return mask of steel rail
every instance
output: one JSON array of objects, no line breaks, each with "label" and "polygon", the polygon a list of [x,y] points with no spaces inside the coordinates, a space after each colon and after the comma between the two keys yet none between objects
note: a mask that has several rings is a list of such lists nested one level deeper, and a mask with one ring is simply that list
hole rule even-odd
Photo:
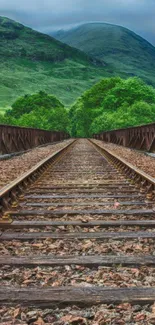
[{"label": "steel rail", "polygon": [[0,222],[4,222],[4,220],[12,222],[7,212],[5,213],[9,208],[13,201],[16,201],[19,196],[21,195],[25,188],[36,180],[51,164],[51,163],[55,163],[60,157],[61,156],[66,153],[67,150],[73,145],[76,140],[74,138],[69,144],[67,143],[65,147],[61,149],[58,150],[46,158],[42,160],[33,167],[27,172],[24,173],[13,181],[7,185],[3,187],[0,191]]},{"label": "steel rail", "polygon": [[126,176],[130,183],[135,185],[136,188],[140,190],[140,193],[146,194],[147,199],[151,199],[154,197],[155,193],[155,178],[152,177],[138,168],[133,165],[114,153],[110,150],[104,148],[95,142],[91,139],[88,140],[94,145],[96,149],[106,157],[108,161],[110,161],[120,172]]}]

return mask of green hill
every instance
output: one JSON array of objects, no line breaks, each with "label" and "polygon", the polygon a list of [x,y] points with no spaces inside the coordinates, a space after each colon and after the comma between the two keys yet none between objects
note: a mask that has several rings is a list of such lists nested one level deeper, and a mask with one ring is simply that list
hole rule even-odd
[{"label": "green hill", "polygon": [[144,79],[148,83],[155,85],[155,47],[148,42],[144,39],[133,32],[123,27],[104,23],[87,23],[71,29],[66,31],[63,30],[53,33],[53,36],[63,42],[83,51],[89,55],[100,60],[102,60],[108,64],[112,65],[114,70],[120,71],[120,75],[122,73],[126,73],[130,76],[138,76]]},{"label": "green hill", "polygon": [[[82,93],[104,77],[119,76],[126,78],[131,75],[137,75],[141,77],[146,81],[155,85],[155,80],[154,71],[155,63],[152,61],[155,56],[155,49],[147,42],[131,32],[119,27],[116,28],[135,36],[129,38],[133,40],[132,44],[138,44],[138,40],[144,43],[145,50],[141,51],[138,59],[138,54],[133,55],[129,50],[129,46],[125,45],[124,41],[120,44],[124,44],[124,51],[129,51],[128,55],[120,49],[120,53],[114,53],[111,55],[98,55],[93,53],[98,47],[100,43],[98,38],[101,33],[98,32],[99,27],[103,29],[103,24],[87,24],[71,31],[73,44],[75,47],[78,38],[86,46],[92,46],[94,50],[89,49],[88,54],[61,42],[48,35],[43,34],[9,19],[4,17],[0,17],[0,111],[3,112],[6,108],[10,107],[17,98],[22,95],[35,93],[41,90],[56,96],[66,105],[71,105]],[[109,43],[109,52],[112,45],[112,37],[107,38],[107,44]],[[90,30],[89,34],[92,42],[87,41],[87,29]],[[118,36],[115,41],[115,50],[119,45]],[[138,45],[132,50],[138,52]],[[84,33],[78,32],[84,28]],[[108,44],[105,49],[108,51]],[[98,31],[94,31],[94,26]]]},{"label": "green hill", "polygon": [[86,54],[80,51],[62,43],[49,36],[33,30],[5,17],[0,17],[0,102],[1,111],[4,110],[8,107],[20,96],[26,94],[34,93],[41,90],[55,95],[67,105],[73,102],[81,93],[103,77],[110,75],[103,63],[91,58]]}]

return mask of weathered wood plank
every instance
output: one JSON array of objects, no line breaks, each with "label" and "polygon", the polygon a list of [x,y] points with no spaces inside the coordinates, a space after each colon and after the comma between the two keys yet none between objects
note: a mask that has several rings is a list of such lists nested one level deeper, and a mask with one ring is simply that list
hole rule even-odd
[{"label": "weathered wood plank", "polygon": [[[76,170],[72,171],[74,170],[65,170],[61,171],[52,169],[49,174],[50,175],[55,174],[53,175],[58,174],[58,175],[62,174],[62,175],[67,173],[68,174],[74,175],[83,174],[88,174],[93,175],[91,174],[95,175],[93,174],[99,174],[103,175],[102,174],[107,176],[107,171],[98,171],[94,170],[90,171]],[[115,171],[113,171],[109,170],[108,173],[108,175],[112,175],[110,174],[117,176],[115,175],[119,176],[119,174],[122,178],[122,174]],[[103,168],[102,166],[101,168]],[[46,174],[47,176],[47,173]]]},{"label": "weathered wood plank", "polygon": [[19,304],[23,306],[53,307],[55,304],[59,304],[59,306],[72,305],[74,304],[82,306],[90,305],[107,304],[115,304],[123,302],[136,303],[143,305],[143,304],[152,303],[155,301],[155,288],[118,288],[110,289],[112,288],[90,287],[65,287],[49,288],[45,289],[41,288],[20,288],[4,287],[0,287],[0,300],[1,306],[4,305],[11,306]]},{"label": "weathered wood plank", "polygon": [[[77,187],[76,188],[74,184],[71,186],[72,185],[68,186],[65,183],[58,186],[54,186],[51,184],[45,182],[44,184],[39,184],[41,190],[48,190],[69,189],[82,189],[86,188],[87,189],[97,187],[95,188],[102,189],[106,187],[115,188],[116,186],[121,187],[134,189],[133,184],[132,186],[129,184],[125,182],[121,183],[117,183],[113,181],[114,182],[110,183],[107,180],[105,183],[98,185],[97,183],[93,185],[88,182],[87,184],[85,183],[81,184],[81,186],[77,185]],[[33,189],[37,189],[37,186],[33,186]]]},{"label": "weathered wood plank", "polygon": [[[58,186],[54,185],[55,186],[45,186],[41,184],[39,184],[39,188],[39,189],[44,190],[62,190],[66,189],[70,190],[81,189],[92,189],[96,188],[97,189],[101,189],[108,186],[108,187],[112,188],[115,187],[113,183],[112,185],[108,183],[106,184],[99,184],[99,186],[96,182],[96,184],[74,184],[70,185],[64,184]],[[128,188],[134,188],[134,186],[130,184],[126,184],[120,184],[121,187]],[[33,190],[37,190],[38,188],[36,185],[34,185],[30,187]],[[118,185],[117,183],[116,185]]]},{"label": "weathered wood plank", "polygon": [[[56,206],[54,207],[63,206],[101,206],[114,205],[114,201],[107,201],[105,202],[87,202],[83,203],[79,202],[71,202],[55,203],[39,202],[23,203],[18,206],[23,206],[40,207],[49,207]],[[120,206],[141,205],[139,206],[145,205],[145,206],[149,205],[153,205],[155,203],[151,202],[147,202],[127,201],[121,201],[119,202]]]},{"label": "weathered wood plank", "polygon": [[41,240],[49,238],[56,239],[66,239],[70,240],[75,239],[97,239],[102,240],[109,239],[116,240],[131,239],[146,238],[150,238],[154,239],[155,237],[155,232],[139,231],[131,232],[88,232],[72,232],[68,233],[68,232],[64,233],[48,232],[44,232],[24,233],[13,232],[11,233],[1,233],[0,236],[0,241],[5,240],[14,240],[12,239],[24,241],[31,240]]},{"label": "weathered wood plank", "polygon": [[112,227],[118,227],[122,226],[131,227],[131,226],[136,227],[144,227],[155,228],[155,221],[151,220],[142,221],[136,220],[128,221],[124,220],[114,221],[105,221],[100,220],[96,221],[88,221],[90,222],[84,221],[13,221],[12,223],[2,224],[0,222],[0,227],[14,228],[18,228],[20,229],[29,227],[35,228],[39,228],[47,226],[52,226],[56,227],[63,226],[72,226],[89,227],[93,227],[98,226],[103,228]]},{"label": "weathered wood plank", "polygon": [[41,256],[37,257],[33,256],[25,257],[3,256],[0,256],[0,266],[6,265],[23,267],[44,266],[50,266],[73,265],[80,265],[92,267],[99,266],[109,266],[118,265],[132,267],[132,266],[137,267],[144,266],[142,265],[155,267],[155,256],[118,256],[114,255],[104,256],[60,256],[47,255],[49,256]]},{"label": "weathered wood plank", "polygon": [[35,194],[43,195],[47,194],[47,195],[51,194],[56,193],[57,195],[63,193],[67,191],[69,193],[79,193],[79,194],[83,193],[98,194],[102,193],[103,195],[104,191],[106,194],[108,190],[109,192],[110,190],[119,192],[120,194],[121,192],[124,193],[125,191],[126,195],[128,193],[132,195],[132,194],[137,193],[136,189],[128,188],[127,188],[123,186],[120,187],[116,185],[117,186],[105,186],[105,188],[99,189],[68,189],[57,190],[54,192],[53,190],[43,189],[38,188],[37,190],[31,190],[31,189],[26,192],[27,193],[30,195]]},{"label": "weathered wood plank", "polygon": [[[112,186],[114,185],[109,184],[109,181],[106,185],[106,183],[93,183],[89,182],[88,184],[84,183],[83,184],[81,183],[65,183],[67,184],[63,183],[58,185],[53,184],[49,185],[48,186],[49,182],[47,185],[37,182],[37,183],[40,187],[38,188],[43,189],[47,189],[51,190],[56,189],[73,189],[94,188],[101,188],[107,186],[107,185]],[[121,183],[120,186],[134,188],[134,185],[126,183],[126,185]],[[35,184],[31,186],[31,189],[37,189],[36,182]]]},{"label": "weathered wood plank", "polygon": [[131,198],[129,199],[143,197],[143,196],[137,194],[131,195],[126,195],[122,194],[118,195],[103,195],[99,194],[93,195],[80,195],[76,194],[72,195],[68,194],[70,195],[26,195],[23,197],[30,199],[60,199],[65,198],[63,199],[86,198],[90,199],[88,198]]},{"label": "weathered wood plank", "polygon": [[101,210],[103,209],[97,210],[96,209],[92,210],[87,209],[85,210],[65,210],[61,209],[63,210],[29,210],[13,211],[9,211],[10,216],[19,216],[38,215],[47,215],[62,216],[66,214],[69,215],[113,215],[123,215],[121,214],[128,215],[155,215],[155,211],[151,209],[144,209],[146,210],[139,209],[141,210],[135,209],[131,210],[127,210],[119,209],[121,210],[116,209],[112,210]]}]

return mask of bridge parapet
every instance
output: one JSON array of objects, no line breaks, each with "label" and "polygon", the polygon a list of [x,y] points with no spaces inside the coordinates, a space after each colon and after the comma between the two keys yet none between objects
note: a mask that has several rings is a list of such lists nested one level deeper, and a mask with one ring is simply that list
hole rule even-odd
[{"label": "bridge parapet", "polygon": [[49,131],[38,129],[20,127],[5,125],[0,125],[0,154],[7,154],[15,152],[24,151],[32,148],[38,146],[45,144],[64,140],[68,138],[69,138],[69,134],[68,134],[64,132],[53,131]]},{"label": "bridge parapet", "polygon": [[153,124],[150,124],[123,129],[119,129],[110,131],[102,132],[98,134],[94,134],[93,138],[97,139],[102,140],[106,142],[110,142],[115,144],[120,145],[131,148],[134,148],[140,150],[144,150],[152,152],[155,151],[155,123],[151,123]]}]

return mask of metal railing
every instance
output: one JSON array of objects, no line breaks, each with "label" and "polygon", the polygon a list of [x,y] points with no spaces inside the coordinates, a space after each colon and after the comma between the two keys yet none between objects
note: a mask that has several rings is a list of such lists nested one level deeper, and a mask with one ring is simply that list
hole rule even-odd
[{"label": "metal railing", "polygon": [[151,123],[153,124],[150,124],[139,126],[120,129],[103,132],[96,134],[93,135],[93,138],[107,142],[109,142],[131,148],[134,148],[139,150],[143,150],[151,152],[155,151],[155,123]]},{"label": "metal railing", "polygon": [[64,140],[69,138],[69,134],[65,133],[66,132],[49,131],[38,129],[29,128],[12,126],[6,125],[0,125],[0,154],[6,154],[28,150],[34,147],[36,147],[45,144]]}]

